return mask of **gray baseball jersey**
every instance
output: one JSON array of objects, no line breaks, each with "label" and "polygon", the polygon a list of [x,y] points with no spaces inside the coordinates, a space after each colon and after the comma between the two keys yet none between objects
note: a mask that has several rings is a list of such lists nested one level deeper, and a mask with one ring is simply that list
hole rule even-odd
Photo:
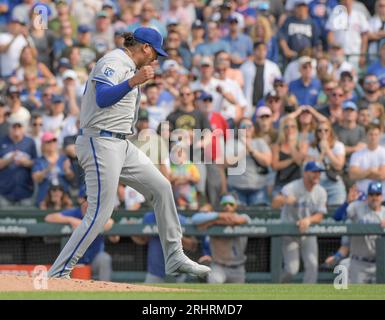
[{"label": "gray baseball jersey", "polygon": [[[213,261],[223,265],[230,266],[236,266],[244,264],[246,262],[246,258],[245,251],[247,246],[248,238],[246,237],[239,236],[235,237],[210,237],[210,247]],[[251,218],[245,214],[240,215],[246,218],[249,224]]]},{"label": "gray baseball jersey", "polygon": [[296,222],[301,219],[312,215],[316,213],[320,213],[327,214],[326,202],[327,204],[327,194],[325,190],[322,186],[318,185],[314,186],[310,192],[305,188],[304,183],[302,178],[293,181],[283,187],[281,193],[286,196],[294,196],[297,200],[294,205],[286,205],[282,207],[281,214],[281,218],[282,222]]},{"label": "gray baseball jersey", "polygon": [[[385,207],[383,206],[381,207],[381,211],[377,212],[371,210],[366,202],[362,201],[355,201],[348,206],[347,211],[348,215],[348,219],[354,222],[359,223],[366,223],[381,224],[381,220],[385,218]],[[352,236],[350,239],[350,251],[351,255],[355,255],[363,258],[372,259],[376,257],[375,243],[377,238],[377,235],[368,235],[364,236]]]},{"label": "gray baseball jersey", "polygon": [[114,105],[107,108],[100,108],[96,102],[96,88],[95,90],[96,81],[111,85],[116,85],[133,77],[136,70],[135,62],[121,49],[115,49],[108,53],[99,60],[92,70],[86,85],[86,89],[82,101],[80,117],[80,124],[81,128],[92,128],[101,130],[105,130],[117,133],[132,134],[136,119],[136,115],[140,100],[140,94],[139,87],[134,89],[127,94],[118,102]]}]

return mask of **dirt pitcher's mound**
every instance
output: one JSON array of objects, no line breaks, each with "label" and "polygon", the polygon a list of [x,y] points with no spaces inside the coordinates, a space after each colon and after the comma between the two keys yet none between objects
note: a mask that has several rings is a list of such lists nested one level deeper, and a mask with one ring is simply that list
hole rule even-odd
[{"label": "dirt pitcher's mound", "polygon": [[109,292],[125,292],[142,291],[150,292],[158,291],[162,292],[181,291],[187,291],[182,289],[166,288],[154,287],[142,285],[135,285],[123,283],[118,283],[98,281],[89,280],[65,279],[47,279],[47,282],[41,281],[28,276],[0,275],[0,292],[21,291],[33,291],[37,290],[42,291],[87,291],[92,292],[96,291]]}]

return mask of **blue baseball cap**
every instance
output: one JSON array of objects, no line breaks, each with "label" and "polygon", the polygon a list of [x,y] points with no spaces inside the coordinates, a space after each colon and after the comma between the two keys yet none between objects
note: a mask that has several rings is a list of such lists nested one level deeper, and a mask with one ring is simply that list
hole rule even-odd
[{"label": "blue baseball cap", "polygon": [[227,194],[223,196],[222,197],[220,201],[220,205],[232,204],[233,205],[237,204],[237,202],[235,198],[232,194]]},{"label": "blue baseball cap", "polygon": [[79,25],[77,30],[79,34],[80,33],[86,33],[91,31],[93,29],[88,25],[82,24],[84,25]]},{"label": "blue baseball cap", "polygon": [[366,192],[370,195],[371,194],[382,194],[382,183],[377,181],[374,181],[370,183],[368,187],[368,192]]},{"label": "blue baseball cap", "polygon": [[307,162],[304,168],[304,171],[307,172],[321,172],[326,170],[318,163],[314,161],[310,161],[308,162]]},{"label": "blue baseball cap", "polygon": [[160,33],[156,30],[152,28],[141,27],[141,28],[136,29],[133,34],[135,40],[142,43],[146,43],[150,45],[158,54],[158,55],[167,57],[169,55],[162,49],[163,39]]},{"label": "blue baseball cap", "polygon": [[345,101],[343,104],[342,109],[343,107],[343,110],[349,109],[357,111],[358,109],[356,104],[352,101]]},{"label": "blue baseball cap", "polygon": [[211,98],[211,102],[213,100],[213,96],[207,92],[206,91],[202,91],[198,97],[197,100],[203,100],[201,101],[210,100]]},{"label": "blue baseball cap", "polygon": [[52,98],[52,103],[60,103],[64,102],[64,97],[60,95],[53,95]]}]

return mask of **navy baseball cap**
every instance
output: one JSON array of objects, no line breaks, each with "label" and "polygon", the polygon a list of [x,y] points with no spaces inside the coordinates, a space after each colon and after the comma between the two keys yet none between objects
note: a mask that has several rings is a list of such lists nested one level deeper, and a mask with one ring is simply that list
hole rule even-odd
[{"label": "navy baseball cap", "polygon": [[352,110],[357,111],[358,109],[356,104],[352,101],[345,101],[343,104],[342,109],[343,107],[343,110],[349,109]]},{"label": "navy baseball cap", "polygon": [[323,167],[318,163],[314,161],[311,161],[307,162],[304,168],[304,171],[307,172],[320,172],[325,171]]},{"label": "navy baseball cap", "polygon": [[150,45],[158,54],[158,55],[167,57],[169,55],[162,49],[163,39],[160,33],[154,29],[150,28],[142,27],[137,29],[136,29],[133,34],[135,40],[142,43],[146,43]]},{"label": "navy baseball cap", "polygon": [[79,25],[77,30],[79,34],[80,33],[86,33],[91,31],[93,29],[89,26],[84,24],[83,25]]},{"label": "navy baseball cap", "polygon": [[64,102],[64,97],[60,95],[53,95],[52,98],[52,103],[60,103]]},{"label": "navy baseball cap", "polygon": [[366,192],[370,195],[371,194],[382,194],[382,183],[377,181],[374,181],[370,183],[368,187],[368,192]]},{"label": "navy baseball cap", "polygon": [[202,91],[198,98],[196,99],[198,100],[203,100],[201,101],[210,100],[212,101],[213,100],[213,96],[207,92],[206,91]]}]

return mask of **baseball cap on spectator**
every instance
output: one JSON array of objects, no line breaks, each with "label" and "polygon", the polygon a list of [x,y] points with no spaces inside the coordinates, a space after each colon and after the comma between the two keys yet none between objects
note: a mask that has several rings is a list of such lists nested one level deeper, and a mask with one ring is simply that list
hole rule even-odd
[{"label": "baseball cap on spectator", "polygon": [[204,26],[201,20],[195,20],[192,25],[192,29],[204,29]]},{"label": "baseball cap on spectator", "polygon": [[13,85],[11,85],[7,90],[7,95],[10,95],[16,93],[20,94],[20,90],[17,86]]},{"label": "baseball cap on spectator", "polygon": [[17,23],[22,25],[26,25],[26,21],[22,18],[20,17],[14,16],[10,19],[10,23]]},{"label": "baseball cap on spectator", "polygon": [[273,115],[272,114],[272,112],[270,108],[266,106],[259,106],[261,107],[257,108],[256,112],[256,116],[257,118],[268,115],[269,116]]},{"label": "baseball cap on spectator", "polygon": [[300,66],[302,66],[309,63],[311,64],[312,63],[312,59],[308,56],[303,56],[298,59],[299,65]]},{"label": "baseball cap on spectator", "polygon": [[162,48],[163,40],[161,35],[157,30],[150,28],[140,27],[135,30],[133,34],[135,40],[142,43],[146,43],[150,45],[158,54],[158,55],[167,57],[168,55]]},{"label": "baseball cap on spectator", "polygon": [[305,6],[311,1],[307,0],[295,0],[294,2],[294,6],[306,5]]},{"label": "baseball cap on spectator", "polygon": [[88,25],[84,24],[80,25],[79,25],[77,30],[79,34],[80,33],[86,33],[91,32],[92,28]]},{"label": "baseball cap on spectator", "polygon": [[269,2],[261,2],[257,5],[256,9],[260,11],[268,11],[270,8]]},{"label": "baseball cap on spectator", "polygon": [[352,101],[345,101],[342,106],[343,110],[347,110],[348,109],[356,111],[358,110],[357,105]]},{"label": "baseball cap on spectator", "polygon": [[52,132],[48,131],[46,132],[44,132],[41,138],[42,143],[45,143],[50,142],[58,139],[56,137]]},{"label": "baseball cap on spectator", "polygon": [[326,170],[317,162],[315,161],[310,161],[308,162],[307,162],[304,168],[304,171],[307,172],[321,172]]},{"label": "baseball cap on spectator", "polygon": [[162,70],[164,71],[168,71],[172,69],[175,69],[177,70],[181,67],[180,66],[177,61],[170,59],[169,59],[165,61],[164,62],[162,66]]},{"label": "baseball cap on spectator", "polygon": [[176,18],[172,18],[174,17],[170,18],[167,20],[167,21],[166,25],[169,26],[174,26],[179,25],[179,20]]},{"label": "baseball cap on spectator", "polygon": [[58,103],[63,103],[64,101],[64,97],[60,95],[53,95],[52,98],[52,102],[53,104]]},{"label": "baseball cap on spectator", "polygon": [[46,11],[48,15],[49,18],[52,14],[52,11],[50,6],[48,4],[40,2],[38,2],[34,4],[30,10],[30,12],[34,12],[38,11],[34,9],[42,10],[40,9],[43,7],[45,7]]},{"label": "baseball cap on spectator", "polygon": [[77,73],[73,70],[69,69],[69,70],[64,71],[63,76],[62,75],[63,80],[70,78],[71,79],[76,80],[77,78]]},{"label": "baseball cap on spectator", "polygon": [[220,205],[225,206],[227,204],[229,204],[233,205],[237,204],[237,201],[235,197],[231,194],[227,194],[223,196],[222,197],[220,201]]},{"label": "baseball cap on spectator", "polygon": [[377,194],[382,194],[382,183],[377,181],[372,181],[368,186],[368,195]]},{"label": "baseball cap on spectator", "polygon": [[200,66],[209,66],[213,67],[213,62],[211,58],[207,56],[205,56],[201,59],[200,64]]},{"label": "baseball cap on spectator", "polygon": [[273,86],[274,85],[277,83],[282,83],[286,84],[286,83],[283,77],[276,77],[273,82]]},{"label": "baseball cap on spectator", "polygon": [[143,108],[139,108],[138,113],[138,121],[148,121],[149,119],[149,113],[147,109]]},{"label": "baseball cap on spectator", "polygon": [[107,18],[109,16],[107,12],[103,10],[101,11],[99,11],[96,15],[97,18]]},{"label": "baseball cap on spectator", "polygon": [[71,64],[68,58],[64,57],[60,58],[58,67],[60,68],[63,67],[70,69],[72,68]]},{"label": "baseball cap on spectator", "polygon": [[200,95],[198,96],[197,100],[206,101],[213,101],[213,96],[209,93],[205,91],[201,91]]},{"label": "baseball cap on spectator", "polygon": [[114,9],[115,7],[114,3],[110,0],[105,0],[104,2],[103,0],[102,9],[103,9],[107,7],[110,8]]},{"label": "baseball cap on spectator", "polygon": [[238,23],[239,21],[238,22],[238,17],[234,15],[231,15],[229,18],[229,22],[232,23],[234,22]]},{"label": "baseball cap on spectator", "polygon": [[351,72],[349,71],[343,71],[342,73],[341,71],[340,78],[340,79],[347,78],[345,77],[350,78],[350,80],[353,80],[353,76]]},{"label": "baseball cap on spectator", "polygon": [[17,124],[23,126],[23,127],[25,126],[25,122],[22,121],[17,115],[13,114],[12,114],[7,118],[7,122],[10,126],[17,125]]},{"label": "baseball cap on spectator", "polygon": [[279,97],[278,92],[276,90],[273,90],[269,91],[266,97],[266,99],[270,98],[271,97],[275,98]]}]

